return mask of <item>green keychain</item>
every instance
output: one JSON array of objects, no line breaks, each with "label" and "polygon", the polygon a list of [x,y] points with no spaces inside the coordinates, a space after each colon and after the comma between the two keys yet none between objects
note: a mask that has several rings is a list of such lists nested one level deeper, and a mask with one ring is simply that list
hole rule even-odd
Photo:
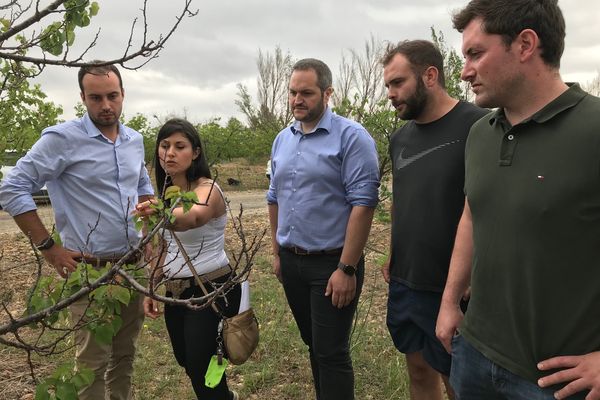
[{"label": "green keychain", "polygon": [[221,363],[219,363],[219,356],[214,354],[211,358],[208,368],[205,375],[205,384],[207,387],[214,388],[219,384],[225,372],[228,362],[226,358],[221,358]]},{"label": "green keychain", "polygon": [[222,334],[222,320],[218,326],[216,342],[217,342],[217,354],[212,356],[208,367],[205,376],[205,385],[210,388],[215,388],[220,382],[225,372],[226,368],[228,364],[228,360],[224,356]]}]

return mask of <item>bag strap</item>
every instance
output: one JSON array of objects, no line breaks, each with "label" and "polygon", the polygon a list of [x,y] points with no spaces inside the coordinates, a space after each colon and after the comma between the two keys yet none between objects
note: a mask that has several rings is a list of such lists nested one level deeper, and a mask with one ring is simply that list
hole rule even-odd
[{"label": "bag strap", "polygon": [[[205,296],[208,296],[208,292],[191,261],[187,252],[184,248],[180,240],[175,232],[171,231],[172,236],[175,240],[179,249],[185,260],[188,267],[192,273],[196,281],[202,290]],[[209,198],[212,191],[215,186],[225,205],[226,213],[230,211],[229,209],[229,205],[226,199],[222,190],[214,180],[211,183],[212,187],[209,193]],[[222,312],[219,310],[214,301],[211,302],[211,306],[216,313],[223,319],[224,318]]]},{"label": "bag strap", "polygon": [[[195,279],[205,295],[208,296],[208,292],[190,259],[180,240],[176,234],[173,231],[171,236],[175,239],[179,249],[185,260],[188,267],[194,276]],[[211,306],[216,313],[223,318],[222,314],[213,301],[211,302]]]}]

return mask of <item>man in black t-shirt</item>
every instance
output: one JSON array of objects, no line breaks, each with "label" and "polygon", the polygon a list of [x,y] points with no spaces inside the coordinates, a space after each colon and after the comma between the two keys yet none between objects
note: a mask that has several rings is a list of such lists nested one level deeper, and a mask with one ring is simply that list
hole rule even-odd
[{"label": "man in black t-shirt", "polygon": [[486,114],[486,110],[450,97],[445,89],[442,55],[433,43],[421,40],[401,42],[398,46],[390,46],[383,60],[385,84],[388,90],[388,95],[400,118],[409,121],[393,135],[389,148],[393,170],[392,238],[389,258],[383,268],[383,275],[389,286],[387,325],[395,345],[406,356],[410,385],[411,399],[441,400],[443,396],[440,380],[441,375],[449,397],[453,399],[454,395],[447,381],[450,370],[450,356],[435,336],[435,324],[445,283],[457,225],[464,205],[464,152],[465,142],[471,125]]}]

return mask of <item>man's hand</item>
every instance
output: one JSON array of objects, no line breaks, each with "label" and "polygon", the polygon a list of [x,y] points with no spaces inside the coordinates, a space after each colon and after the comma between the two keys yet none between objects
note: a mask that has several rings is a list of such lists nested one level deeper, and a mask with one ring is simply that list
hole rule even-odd
[{"label": "man's hand", "polygon": [[545,360],[538,364],[538,369],[544,371],[556,369],[562,369],[559,371],[539,379],[537,384],[541,387],[545,387],[561,383],[568,383],[561,389],[554,394],[556,399],[563,399],[580,392],[584,390],[590,390],[589,394],[585,397],[585,400],[600,400],[600,352],[595,352],[577,356],[560,356]]},{"label": "man's hand", "polygon": [[451,353],[451,341],[456,332],[459,325],[464,317],[463,313],[458,305],[444,302],[442,302],[438,316],[436,326],[436,335],[448,353]]},{"label": "man's hand", "polygon": [[158,203],[155,199],[150,199],[139,203],[135,206],[135,210],[132,211],[132,214],[142,218],[145,218],[156,213],[157,212],[152,206]]},{"label": "man's hand", "polygon": [[384,279],[386,283],[389,283],[390,281],[390,259],[388,258],[384,263],[381,269],[382,274]]},{"label": "man's hand", "polygon": [[325,296],[331,296],[333,307],[342,308],[351,303],[355,296],[356,292],[356,275],[349,276],[340,269],[336,269],[330,277],[325,292]]},{"label": "man's hand", "polygon": [[79,252],[72,251],[66,249],[57,243],[49,249],[41,251],[42,254],[48,263],[53,266],[61,277],[66,278],[69,274],[75,270],[79,261],[78,260],[83,255]]},{"label": "man's hand", "polygon": [[149,297],[145,297],[143,301],[143,305],[144,313],[148,318],[155,319],[161,315],[162,313],[159,308],[159,302]]},{"label": "man's hand", "polygon": [[282,282],[281,273],[280,257],[277,253],[275,256],[274,254],[273,265],[273,273],[279,281],[280,282]]}]

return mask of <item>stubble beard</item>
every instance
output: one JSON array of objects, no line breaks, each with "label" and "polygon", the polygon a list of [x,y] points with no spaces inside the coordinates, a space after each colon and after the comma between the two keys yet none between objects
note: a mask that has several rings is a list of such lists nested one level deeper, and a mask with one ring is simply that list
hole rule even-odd
[{"label": "stubble beard", "polygon": [[404,103],[405,107],[404,111],[398,111],[398,116],[403,120],[413,120],[418,118],[422,113],[427,103],[428,99],[428,94],[424,84],[421,79],[417,79],[417,84],[414,92],[411,96],[406,99]]}]

